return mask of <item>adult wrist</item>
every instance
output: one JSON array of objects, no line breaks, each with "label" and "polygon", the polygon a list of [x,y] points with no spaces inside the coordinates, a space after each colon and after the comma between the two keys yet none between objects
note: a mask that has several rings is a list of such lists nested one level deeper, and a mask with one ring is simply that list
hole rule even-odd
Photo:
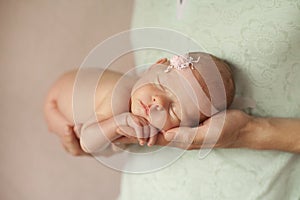
[{"label": "adult wrist", "polygon": [[265,118],[250,116],[249,115],[249,120],[245,123],[244,127],[241,128],[240,133],[240,138],[242,138],[241,145],[241,147],[260,150],[268,149],[271,138],[268,131],[270,127],[269,121]]}]

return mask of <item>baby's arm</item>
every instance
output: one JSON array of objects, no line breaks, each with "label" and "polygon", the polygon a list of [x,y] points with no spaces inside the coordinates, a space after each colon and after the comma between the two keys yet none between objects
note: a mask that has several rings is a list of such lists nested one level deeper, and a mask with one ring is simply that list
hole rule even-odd
[{"label": "baby's arm", "polygon": [[116,132],[117,128],[123,126],[130,127],[135,130],[136,135],[134,136],[141,138],[148,138],[155,135],[158,131],[157,129],[150,125],[148,123],[144,118],[138,116],[134,116],[132,113],[126,112],[108,119],[104,120],[98,123],[97,120],[93,119],[86,123],[81,127],[80,134],[80,143],[82,148],[85,152],[92,153],[102,151],[110,145],[112,141],[122,136]]}]

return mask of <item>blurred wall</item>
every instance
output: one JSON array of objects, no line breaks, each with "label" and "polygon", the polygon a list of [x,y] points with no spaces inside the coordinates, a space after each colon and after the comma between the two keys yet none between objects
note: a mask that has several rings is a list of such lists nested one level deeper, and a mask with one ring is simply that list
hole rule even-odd
[{"label": "blurred wall", "polygon": [[[119,189],[120,173],[106,167],[89,157],[74,157],[66,153],[61,146],[57,137],[49,133],[43,118],[42,108],[44,98],[48,89],[55,79],[65,71],[79,66],[89,51],[97,44],[113,34],[129,29],[130,24],[133,0],[83,0],[0,0],[0,92],[1,96],[0,105],[1,112],[0,129],[1,138],[0,143],[0,200],[8,200],[45,200],[62,199],[66,200],[87,199],[103,199],[107,200],[116,199]],[[128,57],[117,64],[123,64],[124,69],[133,66],[132,58]]]}]

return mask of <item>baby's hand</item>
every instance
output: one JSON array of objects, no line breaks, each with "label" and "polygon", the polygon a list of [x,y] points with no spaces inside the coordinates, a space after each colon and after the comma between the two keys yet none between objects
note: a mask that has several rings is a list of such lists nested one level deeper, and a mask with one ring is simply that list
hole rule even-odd
[{"label": "baby's hand", "polygon": [[131,113],[122,113],[124,114],[119,115],[115,118],[118,126],[116,132],[122,135],[130,138],[131,137],[136,137],[138,140],[140,145],[144,145],[147,141],[148,139],[148,146],[152,146],[156,142],[157,138],[157,134],[159,131],[158,129],[151,125],[149,123],[145,118],[138,116],[134,115]]}]

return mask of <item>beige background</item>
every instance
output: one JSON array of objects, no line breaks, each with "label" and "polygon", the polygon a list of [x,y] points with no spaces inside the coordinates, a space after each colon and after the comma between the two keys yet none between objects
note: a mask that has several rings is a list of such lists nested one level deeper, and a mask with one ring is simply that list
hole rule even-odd
[{"label": "beige background", "polygon": [[[8,200],[62,199],[66,200],[87,199],[103,199],[107,200],[116,199],[119,191],[120,173],[103,166],[92,158],[84,157],[73,157],[64,152],[57,137],[49,133],[43,118],[42,108],[44,98],[48,89],[55,79],[65,71],[79,66],[89,51],[100,42],[112,35],[130,27],[130,22],[133,0],[112,1],[108,0],[89,0],[85,1],[79,0],[21,0],[17,1],[11,0],[0,0],[0,91],[1,121],[0,132],[1,136],[0,149],[0,200]],[[122,61],[124,67],[129,67],[134,64],[131,58]]]}]

